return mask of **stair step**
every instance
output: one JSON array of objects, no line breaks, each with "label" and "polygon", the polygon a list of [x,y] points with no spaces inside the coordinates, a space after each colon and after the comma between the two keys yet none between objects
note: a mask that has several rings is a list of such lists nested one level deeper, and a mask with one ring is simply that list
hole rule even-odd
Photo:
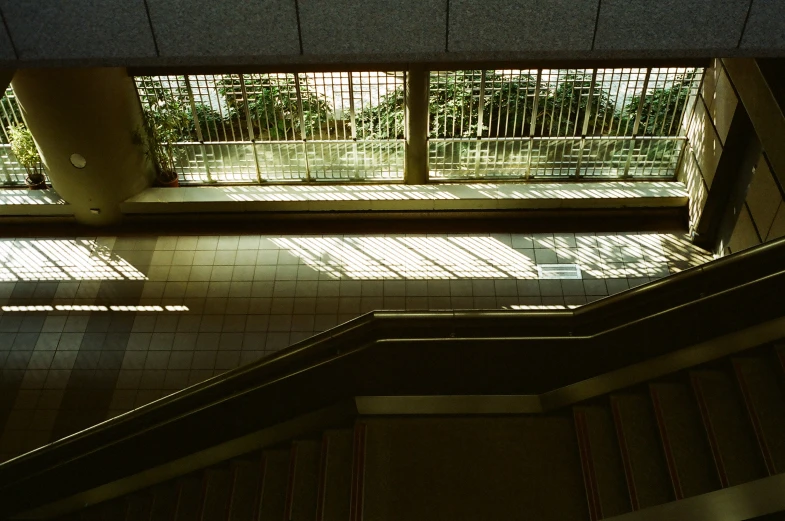
[{"label": "stair step", "polygon": [[75,520],[84,521],[102,521],[125,520],[128,508],[127,497],[122,497],[109,501],[100,503],[87,508],[80,512],[76,512],[67,516],[60,518],[63,521]]},{"label": "stair step", "polygon": [[350,513],[352,469],[353,457],[353,430],[332,430],[326,432],[324,440],[326,450],[322,457],[323,473],[321,500],[321,516],[316,517],[321,521],[344,521],[349,519]]},{"label": "stair step", "polygon": [[149,521],[151,515],[153,500],[153,496],[148,492],[144,492],[128,496],[127,510],[126,512],[125,521]]},{"label": "stair step", "polygon": [[733,486],[764,477],[767,473],[761,452],[756,442],[749,418],[745,410],[737,383],[730,372],[715,370],[699,370],[690,373],[693,386],[709,441],[723,486]]},{"label": "stair step", "polygon": [[674,499],[673,490],[668,473],[656,420],[649,396],[642,394],[611,395],[611,404],[625,468],[632,506],[635,510],[665,503]]},{"label": "stair step", "polygon": [[689,386],[682,383],[655,383],[650,385],[650,392],[666,458],[673,484],[675,498],[680,499],[709,492],[720,488],[719,478],[712,457],[705,430],[702,424],[699,410]]},{"label": "stair step", "polygon": [[204,484],[201,476],[191,475],[178,480],[177,484],[178,492],[177,506],[175,512],[175,521],[196,521],[201,519],[204,495]]},{"label": "stair step", "polygon": [[746,358],[734,360],[734,365],[744,401],[753,424],[755,434],[761,449],[764,453],[764,459],[771,475],[785,471],[785,395],[777,377],[777,368],[764,358]]},{"label": "stair step", "polygon": [[589,446],[590,456],[596,482],[597,493],[600,505],[599,518],[605,518],[623,514],[631,511],[630,499],[624,475],[624,469],[614,426],[612,413],[608,405],[590,405],[576,407],[575,412],[578,416],[583,415]]},{"label": "stair step", "polygon": [[314,521],[316,513],[321,447],[321,442],[313,440],[300,440],[292,443],[292,448],[289,479],[287,494],[287,500],[285,521]]},{"label": "stair step", "polygon": [[363,455],[365,466],[357,471],[364,477],[362,500],[357,502],[356,519],[375,520],[391,519],[500,520],[524,518],[540,521],[561,521],[586,518],[587,508],[578,445],[572,416],[565,413],[543,416],[440,418],[371,418],[364,420],[365,430]]},{"label": "stair step", "polygon": [[776,378],[781,388],[785,388],[785,345],[776,345],[773,352],[775,359],[774,365],[777,366],[773,369],[776,374]]},{"label": "stair step", "polygon": [[263,460],[261,454],[257,453],[256,458],[232,461],[232,492],[229,521],[238,521],[255,520],[259,511],[259,502],[261,495],[261,482],[263,466]]},{"label": "stair step", "polygon": [[201,519],[204,521],[223,520],[227,519],[229,506],[232,493],[232,477],[229,468],[210,468],[205,471],[205,478],[206,482],[205,489],[204,505]]},{"label": "stair step", "polygon": [[153,503],[150,521],[171,521],[175,513],[178,497],[178,491],[174,483],[166,483],[153,488]]},{"label": "stair step", "polygon": [[290,457],[290,450],[269,450],[263,452],[264,464],[264,471],[262,479],[262,493],[259,514],[259,521],[280,521],[284,519]]}]

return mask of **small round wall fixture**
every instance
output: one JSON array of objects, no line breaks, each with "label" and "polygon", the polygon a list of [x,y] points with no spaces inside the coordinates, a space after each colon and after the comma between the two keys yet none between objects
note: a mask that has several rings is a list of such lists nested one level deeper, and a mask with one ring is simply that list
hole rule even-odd
[{"label": "small round wall fixture", "polygon": [[82,169],[86,166],[86,160],[81,154],[75,153],[70,156],[70,162],[75,168]]}]

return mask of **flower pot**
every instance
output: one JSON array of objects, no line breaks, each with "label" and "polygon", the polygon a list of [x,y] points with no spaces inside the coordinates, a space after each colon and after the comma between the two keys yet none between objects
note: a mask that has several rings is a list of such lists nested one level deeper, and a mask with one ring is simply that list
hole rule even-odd
[{"label": "flower pot", "polygon": [[162,187],[179,187],[179,179],[176,172],[165,172],[157,176],[156,181],[157,186]]},{"label": "flower pot", "polygon": [[29,176],[24,179],[29,190],[40,190],[48,188],[45,179],[43,179],[38,182],[31,180]]}]

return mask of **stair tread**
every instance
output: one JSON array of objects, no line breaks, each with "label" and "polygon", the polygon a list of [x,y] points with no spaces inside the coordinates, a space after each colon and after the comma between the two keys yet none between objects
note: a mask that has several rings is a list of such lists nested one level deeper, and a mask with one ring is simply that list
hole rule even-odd
[{"label": "stair tread", "polygon": [[203,520],[222,520],[227,518],[228,509],[232,493],[232,483],[230,470],[224,467],[206,469],[205,474],[206,484],[203,510],[202,517]]},{"label": "stair tread", "polygon": [[291,521],[312,521],[315,517],[317,505],[319,469],[320,464],[321,442],[312,440],[302,440],[293,443],[293,457],[295,458],[293,467],[294,475],[289,477],[290,481],[290,505],[288,505]]},{"label": "stair tread", "polygon": [[174,483],[165,483],[153,488],[153,503],[150,521],[172,521],[177,505],[178,492]]},{"label": "stair tread", "polygon": [[177,506],[175,512],[175,521],[192,521],[197,520],[201,517],[203,498],[203,481],[200,476],[192,475],[178,480],[178,497]]},{"label": "stair tread", "polygon": [[749,417],[745,410],[735,377],[728,372],[714,369],[703,369],[690,372],[694,382],[699,382],[700,392],[704,399],[712,433],[715,439],[729,487],[761,478],[767,475],[762,455],[755,439]]},{"label": "stair tread", "polygon": [[587,431],[600,502],[602,517],[610,517],[623,514],[631,511],[630,499],[624,476],[624,469],[619,450],[618,442],[613,423],[612,413],[608,405],[577,406],[576,410],[586,414]]},{"label": "stair tread", "polygon": [[673,500],[673,489],[668,475],[660,438],[649,396],[642,394],[620,394],[611,396],[611,403],[618,407],[620,427],[623,434],[629,456],[629,462],[633,481],[640,509],[668,502]]},{"label": "stair tread", "polygon": [[262,460],[261,453],[257,453],[256,457],[232,462],[232,495],[229,516],[229,521],[241,521],[254,519],[258,514],[258,504],[261,492]]},{"label": "stair tread", "polygon": [[152,494],[148,491],[128,496],[127,510],[125,520],[128,521],[146,521],[150,519],[153,502]]},{"label": "stair tread", "polygon": [[341,521],[349,518],[350,514],[352,467],[353,459],[353,430],[333,430],[325,432],[325,437],[327,441],[324,475],[324,493],[322,509],[322,521]]},{"label": "stair tread", "polygon": [[288,480],[290,454],[288,450],[269,450],[263,452],[265,463],[264,474],[262,480],[262,492],[259,515],[259,521],[280,521],[284,518],[285,502]]},{"label": "stair tread", "polygon": [[676,485],[684,498],[720,489],[720,484],[698,408],[689,386],[684,383],[658,382],[650,385],[653,399],[660,408],[662,425],[673,460],[678,481]]},{"label": "stair tread", "polygon": [[542,521],[559,521],[585,518],[587,509],[578,445],[572,417],[560,415],[491,418],[380,418],[364,419],[365,429],[363,519],[515,519],[527,511],[528,517]]},{"label": "stair tread", "polygon": [[739,375],[748,391],[753,411],[759,422],[761,433],[771,457],[775,473],[785,471],[785,394],[777,378],[777,367],[765,358],[741,358],[734,361],[739,371]]}]

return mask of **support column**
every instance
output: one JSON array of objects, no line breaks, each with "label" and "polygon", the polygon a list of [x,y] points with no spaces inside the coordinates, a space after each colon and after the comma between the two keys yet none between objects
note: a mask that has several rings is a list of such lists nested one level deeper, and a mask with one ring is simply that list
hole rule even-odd
[{"label": "support column", "polygon": [[142,131],[142,116],[133,81],[123,68],[95,68],[91,69],[30,69],[17,71],[12,82],[25,119],[36,142],[54,188],[73,208],[77,220],[85,224],[104,225],[119,222],[122,217],[120,205],[123,201],[149,187],[154,177],[152,162],[146,158],[143,147],[135,141],[134,134]]},{"label": "support column", "polygon": [[428,160],[428,144],[427,140],[429,117],[428,111],[429,77],[429,71],[417,68],[407,71],[406,92],[406,160],[404,174],[405,184],[427,184],[429,175]]},{"label": "support column", "polygon": [[778,102],[778,96],[772,89],[762,71],[757,60],[749,58],[723,59],[723,63],[751,120],[752,124],[771,163],[774,174],[781,186],[785,186],[785,126],[785,106],[781,106]]},{"label": "support column", "polygon": [[0,69],[0,98],[4,94],[12,79],[15,72],[15,70],[11,69]]}]

